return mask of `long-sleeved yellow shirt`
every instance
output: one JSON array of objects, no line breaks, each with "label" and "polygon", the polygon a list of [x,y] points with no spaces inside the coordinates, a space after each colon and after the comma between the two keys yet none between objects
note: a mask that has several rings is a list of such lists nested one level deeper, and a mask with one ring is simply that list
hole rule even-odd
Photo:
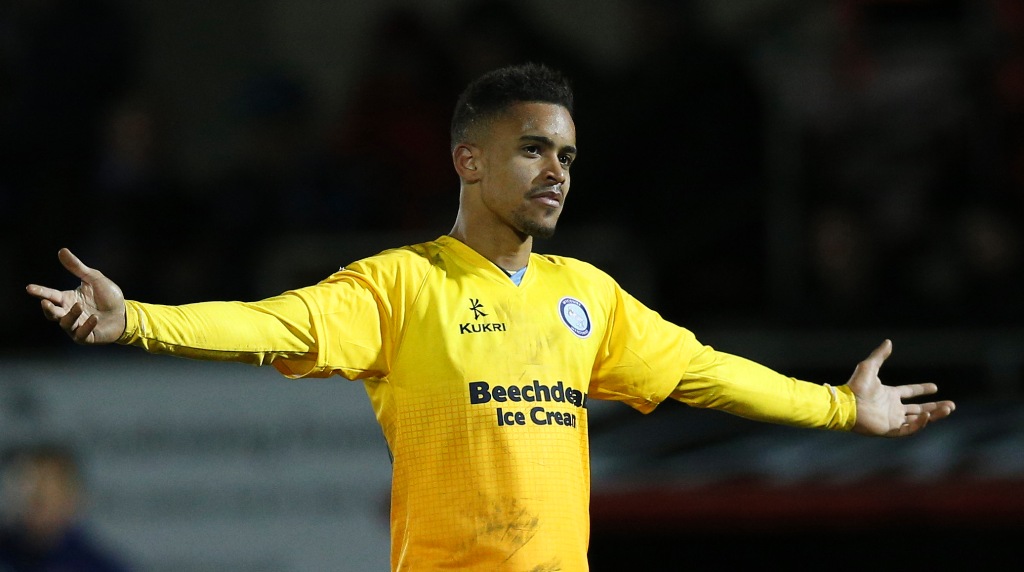
[{"label": "long-sleeved yellow shirt", "polygon": [[391,250],[349,265],[320,283],[257,302],[208,302],[175,307],[127,301],[127,329],[119,342],[178,356],[271,365],[288,377],[338,375],[363,382],[393,457],[391,524],[393,570],[587,570],[590,482],[587,403],[591,399],[620,400],[645,413],[670,396],[693,406],[714,408],[752,419],[805,427],[850,430],[855,420],[855,400],[847,388],[823,386],[786,377],[756,363],[701,345],[690,331],[670,323],[626,293],[606,273],[575,259],[533,254],[520,286],[474,250],[448,236],[432,242]]}]

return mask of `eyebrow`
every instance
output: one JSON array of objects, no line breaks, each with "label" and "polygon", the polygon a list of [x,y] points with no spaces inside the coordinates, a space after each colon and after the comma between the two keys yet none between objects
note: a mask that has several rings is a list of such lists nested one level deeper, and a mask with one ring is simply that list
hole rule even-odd
[{"label": "eyebrow", "polygon": [[[547,137],[532,135],[525,135],[520,138],[520,140],[537,142],[548,147],[554,147],[555,145],[554,141]],[[559,149],[559,152],[575,154],[577,153],[577,148],[572,145],[566,145]]]}]

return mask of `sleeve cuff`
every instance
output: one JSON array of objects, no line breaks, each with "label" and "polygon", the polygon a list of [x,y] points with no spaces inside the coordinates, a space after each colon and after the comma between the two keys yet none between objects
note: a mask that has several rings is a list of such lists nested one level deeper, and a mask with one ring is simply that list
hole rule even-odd
[{"label": "sleeve cuff", "polygon": [[125,302],[125,327],[123,332],[120,337],[116,340],[116,344],[129,345],[137,336],[140,325],[139,309],[136,303],[127,299]]},{"label": "sleeve cuff", "polygon": [[836,413],[832,417],[836,422],[829,428],[844,431],[848,431],[852,430],[856,422],[857,413],[856,402],[856,397],[850,388],[846,385],[833,386],[828,384],[824,384],[831,393],[832,407]]}]

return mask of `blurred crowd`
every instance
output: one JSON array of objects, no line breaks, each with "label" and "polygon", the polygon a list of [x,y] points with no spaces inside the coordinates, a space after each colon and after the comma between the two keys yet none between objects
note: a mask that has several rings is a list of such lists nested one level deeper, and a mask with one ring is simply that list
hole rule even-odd
[{"label": "blurred crowd", "polygon": [[522,4],[499,1],[466,2],[442,26],[410,4],[386,9],[374,23],[343,109],[319,110],[312,84],[299,73],[268,72],[247,78],[226,110],[244,131],[245,146],[217,176],[199,183],[172,168],[166,120],[145,91],[146,28],[115,0],[15,0],[0,7],[0,204],[8,220],[0,228],[0,308],[8,319],[0,341],[5,349],[67,344],[21,290],[30,281],[68,287],[54,253],[66,245],[119,282],[129,297],[163,303],[266,297],[254,271],[264,253],[284,235],[422,230],[424,241],[446,231],[455,217],[458,183],[448,157],[448,120],[459,90],[479,72],[507,63],[538,59],[563,69],[575,79],[580,157],[562,227],[606,226],[626,231],[651,262],[655,297],[647,302],[672,320],[696,329],[728,324],[793,327],[855,326],[1000,327],[1024,322],[1024,50],[1024,4],[1011,0],[965,0],[788,2],[743,35],[716,33],[696,2],[657,0],[622,2],[624,64],[607,65],[546,23]]},{"label": "blurred crowd", "polygon": [[128,572],[134,568],[94,529],[89,517],[89,499],[83,463],[74,449],[66,444],[41,442],[15,446],[5,451],[0,461],[0,570],[7,572]]}]

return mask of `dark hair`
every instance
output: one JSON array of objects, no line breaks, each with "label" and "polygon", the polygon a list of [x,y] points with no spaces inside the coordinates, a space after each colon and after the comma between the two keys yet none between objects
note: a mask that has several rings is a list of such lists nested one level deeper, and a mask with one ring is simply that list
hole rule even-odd
[{"label": "dark hair", "polygon": [[573,114],[573,92],[569,80],[561,72],[538,63],[525,63],[499,68],[486,73],[470,83],[459,97],[453,115],[450,132],[452,148],[464,140],[472,126],[501,113],[516,103],[531,102],[551,103],[564,107]]}]

